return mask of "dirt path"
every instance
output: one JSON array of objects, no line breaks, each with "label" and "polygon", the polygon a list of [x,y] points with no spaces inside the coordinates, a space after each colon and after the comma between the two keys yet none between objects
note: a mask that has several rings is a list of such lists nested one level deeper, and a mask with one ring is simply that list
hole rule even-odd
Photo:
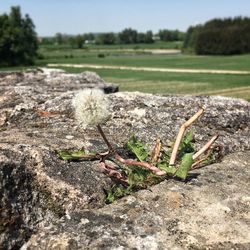
[{"label": "dirt path", "polygon": [[212,95],[218,94],[221,95],[232,94],[249,93],[250,91],[250,87],[237,87],[237,88],[221,89],[220,90],[208,91],[206,93],[206,91],[198,93],[194,93],[197,95],[205,95],[203,94]]},{"label": "dirt path", "polygon": [[48,67],[64,67],[83,68],[104,69],[112,69],[125,70],[140,71],[161,72],[185,73],[196,73],[201,74],[199,73],[214,74],[222,74],[241,75],[246,75],[250,74],[250,71],[231,70],[227,70],[201,69],[196,69],[176,68],[164,68],[144,67],[139,67],[121,66],[107,65],[87,64],[47,64]]},{"label": "dirt path", "polygon": [[145,53],[149,53],[155,55],[173,55],[180,54],[181,52],[181,50],[177,49],[122,49],[116,48],[118,49],[91,49],[92,52],[111,52],[109,51],[115,52],[132,53],[140,53],[138,52]]}]

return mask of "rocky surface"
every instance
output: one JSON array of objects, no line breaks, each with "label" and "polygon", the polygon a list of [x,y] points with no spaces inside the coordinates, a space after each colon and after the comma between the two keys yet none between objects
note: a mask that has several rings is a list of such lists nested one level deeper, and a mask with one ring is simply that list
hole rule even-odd
[{"label": "rocky surface", "polygon": [[206,109],[205,115],[193,126],[197,149],[214,134],[219,133],[218,143],[226,156],[223,162],[209,166],[194,173],[186,183],[173,180],[167,180],[147,190],[143,190],[108,206],[104,204],[105,190],[112,186],[112,181],[100,171],[97,161],[85,162],[66,162],[59,159],[56,151],[64,149],[84,149],[92,151],[105,151],[106,148],[95,128],[79,129],[74,119],[71,101],[77,90],[86,87],[101,87],[107,92],[117,92],[117,87],[106,83],[93,73],[87,72],[77,75],[49,70],[41,70],[14,74],[0,73],[0,212],[0,244],[3,249],[19,248],[28,249],[229,249],[249,249],[249,217],[250,195],[249,191],[250,125],[250,104],[244,100],[221,97],[162,96],[137,93],[120,93],[110,94],[112,117],[103,127],[107,135],[116,147],[121,151],[123,144],[134,133],[151,148],[157,136],[161,136],[163,142],[167,143],[174,138],[181,124],[190,117],[202,106]]},{"label": "rocky surface", "polygon": [[29,241],[22,249],[149,249],[249,249],[250,245],[249,216],[250,201],[249,190],[249,170],[247,170],[249,162],[249,153],[238,153],[225,158],[223,163],[213,165],[206,169],[202,169],[194,174],[187,184],[171,180],[167,180],[153,187],[149,190],[142,190],[132,196],[125,197],[116,203],[97,210],[84,210],[71,213],[49,226],[42,229],[31,237]]}]

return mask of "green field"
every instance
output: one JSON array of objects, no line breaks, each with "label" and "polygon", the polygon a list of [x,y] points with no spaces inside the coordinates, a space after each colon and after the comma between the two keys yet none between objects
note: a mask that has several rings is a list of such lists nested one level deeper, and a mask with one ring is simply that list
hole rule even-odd
[{"label": "green field", "polygon": [[[119,84],[120,91],[139,91],[149,93],[172,94],[184,94],[203,95],[220,94],[226,96],[231,96],[250,100],[250,75],[238,76],[239,75],[209,74],[174,73],[150,72],[124,71],[116,70],[96,69],[95,71],[104,79],[108,82]],[[84,69],[75,68],[62,68],[71,73],[81,73]],[[85,68],[84,70],[93,71],[93,69]]]},{"label": "green field", "polygon": [[[181,44],[171,43],[157,43],[147,45],[143,44],[135,45],[119,45],[105,46],[89,45],[82,49],[73,49],[68,46],[44,46],[39,49],[39,53],[44,56],[37,61],[37,66],[44,66],[50,63],[73,64],[86,64],[99,65],[122,66],[141,68],[143,67],[154,68],[185,69],[229,70],[250,71],[250,54],[233,56],[200,56],[184,54],[167,55],[165,54],[159,55],[151,54],[150,49],[175,49]],[[221,74],[203,73],[197,73],[153,72],[114,69],[73,68],[75,67],[63,67],[66,71],[77,73],[87,70],[96,72],[108,82],[119,84],[121,91],[139,91],[151,93],[172,94],[214,95],[218,95],[231,96],[245,99],[250,101],[250,74],[242,75],[219,73]]]},{"label": "green field", "polygon": [[44,60],[48,63],[58,63],[89,64],[112,65],[126,66],[143,67],[157,67],[178,68],[201,69],[211,69],[234,70],[250,70],[250,55],[230,56],[206,56],[184,55],[139,55],[135,54],[131,55],[115,54],[116,55],[109,54],[104,58],[100,58],[93,52],[87,52],[81,57],[75,57],[71,58],[66,56],[67,57],[52,56]]}]

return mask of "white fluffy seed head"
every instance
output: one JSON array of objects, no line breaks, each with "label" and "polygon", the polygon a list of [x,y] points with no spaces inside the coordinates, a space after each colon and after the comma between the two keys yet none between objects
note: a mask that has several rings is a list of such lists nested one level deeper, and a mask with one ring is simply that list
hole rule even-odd
[{"label": "white fluffy seed head", "polygon": [[79,91],[77,95],[73,98],[73,105],[75,109],[75,117],[77,121],[81,127],[85,128],[89,125],[97,125],[103,123],[107,121],[110,115],[109,110],[109,102],[105,96],[104,92],[102,90],[98,89],[85,89],[80,91]]}]

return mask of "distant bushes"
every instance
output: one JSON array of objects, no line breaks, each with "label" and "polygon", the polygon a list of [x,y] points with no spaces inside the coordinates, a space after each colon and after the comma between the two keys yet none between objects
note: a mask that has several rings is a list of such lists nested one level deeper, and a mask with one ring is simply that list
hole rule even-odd
[{"label": "distant bushes", "polygon": [[207,22],[203,25],[199,25],[194,27],[190,27],[187,32],[184,43],[184,48],[195,51],[196,54],[201,55],[228,55],[248,53],[250,52],[250,18],[236,17],[238,18],[214,19]]},{"label": "distant bushes", "polygon": [[146,43],[152,43],[154,42],[153,38],[153,34],[152,31],[148,31],[145,33],[138,33],[137,31],[130,28],[127,28],[117,34],[111,32],[107,33],[102,33],[97,35],[96,38],[96,44],[108,45],[115,44],[127,44]]},{"label": "distant bushes", "polygon": [[163,29],[165,30],[160,30],[159,33],[159,37],[161,41],[168,42],[179,41],[183,41],[185,36],[185,33],[178,30],[171,30]]},{"label": "distant bushes", "polygon": [[105,58],[105,54],[104,53],[100,53],[96,56],[99,58]]},{"label": "distant bushes", "polygon": [[137,30],[130,28],[126,28],[121,31],[117,33],[112,32],[96,33],[90,33],[74,35],[69,35],[60,33],[56,33],[54,37],[45,37],[41,38],[40,44],[45,46],[50,45],[68,45],[74,48],[87,48],[83,45],[90,45],[94,44],[99,45],[111,45],[136,44],[140,44],[142,43],[147,44],[151,44],[158,40],[165,42],[180,41],[184,40],[185,33],[178,30],[169,30],[165,29],[158,32],[160,33],[155,34],[150,30],[143,32],[138,32]]},{"label": "distant bushes", "polygon": [[116,37],[114,33],[113,32],[109,32],[107,33],[102,33],[97,36],[96,40],[96,44],[103,45],[103,44],[107,45],[111,45],[116,43]]}]

